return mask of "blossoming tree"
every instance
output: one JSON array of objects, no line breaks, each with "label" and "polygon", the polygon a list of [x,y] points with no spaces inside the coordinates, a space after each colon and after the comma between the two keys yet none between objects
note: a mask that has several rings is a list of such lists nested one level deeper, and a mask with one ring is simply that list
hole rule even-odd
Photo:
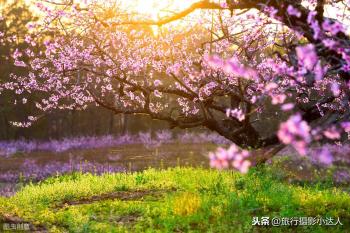
[{"label": "blossoming tree", "polygon": [[[31,72],[25,76],[12,75],[12,80],[1,85],[1,90],[15,90],[18,95],[28,92],[40,92],[46,97],[36,102],[37,116],[31,116],[24,122],[14,122],[15,125],[27,127],[43,113],[56,109],[84,109],[88,104],[95,103],[119,114],[145,114],[154,119],[166,121],[173,127],[188,128],[204,126],[231,140],[234,145],[227,150],[221,149],[211,155],[212,165],[221,168],[232,166],[245,173],[253,161],[262,162],[286,145],[291,145],[302,155],[306,155],[308,146],[315,140],[341,141],[350,130],[349,116],[350,46],[348,23],[350,19],[350,1],[309,0],[305,1],[271,0],[197,1],[188,8],[156,20],[121,11],[117,1],[90,1],[77,3],[72,1],[38,2],[37,6],[45,17],[40,23],[27,26],[33,30],[25,39],[29,46],[23,51],[16,50],[11,58],[18,67],[30,68]],[[289,115],[284,123],[279,115],[280,128],[266,135],[257,129],[271,106],[278,110],[277,114]],[[44,40],[45,51],[36,51],[37,36],[42,31],[49,32],[52,36]],[[259,158],[250,158],[247,148],[267,148],[271,148]],[[149,26],[158,26],[157,33]],[[182,25],[178,21],[191,19]],[[23,56],[30,62],[23,62]],[[206,17],[210,11],[212,17]]]}]

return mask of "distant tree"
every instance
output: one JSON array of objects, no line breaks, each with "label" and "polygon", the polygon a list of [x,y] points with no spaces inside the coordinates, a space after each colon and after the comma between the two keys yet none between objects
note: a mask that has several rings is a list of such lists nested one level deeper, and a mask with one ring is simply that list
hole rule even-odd
[{"label": "distant tree", "polygon": [[[0,9],[0,42],[0,83],[4,83],[9,82],[11,74],[21,75],[25,75],[28,73],[28,69],[20,68],[14,65],[14,60],[12,56],[16,50],[20,51],[24,50],[28,47],[23,39],[28,33],[26,25],[37,20],[37,19],[32,13],[27,5],[22,0],[16,1],[1,0],[0,3],[1,8]],[[20,103],[24,97],[20,98],[17,98],[17,94],[12,91],[4,91],[0,99],[0,127],[1,131],[0,134],[2,138],[8,138],[22,130],[20,129],[15,129],[10,125],[10,121],[16,119],[22,119],[29,113],[32,108],[28,105],[19,107]]]}]

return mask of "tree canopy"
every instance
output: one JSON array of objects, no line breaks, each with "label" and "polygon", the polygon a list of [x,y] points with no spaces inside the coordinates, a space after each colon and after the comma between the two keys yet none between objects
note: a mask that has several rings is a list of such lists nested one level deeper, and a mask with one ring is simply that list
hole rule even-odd
[{"label": "tree canopy", "polygon": [[[73,1],[38,1],[36,6],[44,16],[39,22],[27,25],[31,31],[23,38],[28,47],[13,52],[12,57],[16,66],[30,70],[27,75],[11,75],[11,80],[2,84],[0,91],[13,90],[19,95],[32,92],[43,93],[41,101],[36,102],[37,116],[33,115],[23,122],[12,122],[18,126],[28,127],[43,113],[56,109],[76,109],[83,110],[90,104],[94,103],[118,114],[145,114],[155,119],[169,122],[171,127],[188,128],[203,126],[231,140],[234,144],[228,151],[222,149],[212,155],[213,166],[226,167],[230,159],[236,162],[234,167],[243,171],[250,166],[249,152],[243,149],[273,148],[267,152],[271,155],[286,145],[291,145],[302,155],[306,155],[308,146],[315,141],[345,141],[350,130],[349,88],[350,74],[350,42],[349,38],[350,2],[318,0],[299,1],[279,0],[260,1],[256,0],[236,0],[232,1],[199,1],[179,12],[173,12],[157,20],[145,18],[122,9],[118,1],[85,1],[77,3]],[[269,132],[264,132],[264,126],[271,121],[271,117],[279,126]],[[43,32],[51,34],[41,42],[38,37]],[[42,43],[44,50],[35,49],[38,43]],[[159,27],[156,34],[153,26]],[[325,150],[324,156],[331,156]],[[268,158],[264,155],[261,162]]]}]

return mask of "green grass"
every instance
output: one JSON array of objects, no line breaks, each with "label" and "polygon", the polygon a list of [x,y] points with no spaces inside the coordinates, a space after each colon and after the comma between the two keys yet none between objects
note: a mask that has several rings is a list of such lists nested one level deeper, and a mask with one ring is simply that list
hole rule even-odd
[{"label": "green grass", "polygon": [[[43,225],[51,232],[212,232],[346,232],[350,227],[350,195],[329,185],[319,184],[305,184],[301,185],[289,184],[274,175],[269,168],[262,167],[257,169],[252,169],[248,174],[244,176],[232,171],[220,171],[196,168],[175,168],[161,171],[152,169],[137,173],[127,174],[123,173],[98,176],[90,174],[76,174],[56,177],[48,179],[38,184],[28,185],[14,196],[9,198],[0,198],[0,222],[4,217],[15,216],[37,225]],[[339,217],[344,226],[336,226],[260,227],[252,226],[252,220],[254,216],[283,217]],[[112,193],[126,193],[125,199],[106,198]],[[139,192],[143,191],[143,195],[136,198],[128,198],[127,194]],[[103,200],[88,201],[92,197],[97,198],[103,196]],[[147,191],[158,190],[157,195]]]}]

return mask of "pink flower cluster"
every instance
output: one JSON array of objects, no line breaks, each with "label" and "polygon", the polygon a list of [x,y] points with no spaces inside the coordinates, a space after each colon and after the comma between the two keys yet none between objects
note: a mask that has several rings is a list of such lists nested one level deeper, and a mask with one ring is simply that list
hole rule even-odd
[{"label": "pink flower cluster", "polygon": [[308,44],[308,45],[297,47],[296,50],[297,55],[300,65],[304,67],[309,70],[313,70],[313,69],[318,61],[318,58],[316,53],[315,48],[313,44]]},{"label": "pink flower cluster", "polygon": [[301,12],[297,9],[295,8],[291,5],[289,5],[287,9],[288,14],[292,16],[295,16],[299,18],[301,17]]},{"label": "pink flower cluster", "polygon": [[227,109],[226,111],[226,115],[228,118],[233,117],[239,120],[240,121],[246,120],[244,119],[246,118],[244,112],[240,109]]},{"label": "pink flower cluster", "polygon": [[297,150],[299,154],[304,155],[306,155],[307,151],[307,146],[311,141],[311,137],[310,130],[311,130],[307,122],[303,121],[301,116],[300,114],[296,114],[296,115],[291,116],[288,120],[280,125],[280,128],[278,132],[278,136],[279,138],[284,144],[291,145]]},{"label": "pink flower cluster", "polygon": [[210,166],[217,169],[228,169],[230,166],[244,174],[247,173],[251,165],[251,162],[247,159],[250,155],[248,151],[240,149],[239,147],[234,144],[227,149],[222,148],[218,148],[216,152],[212,152],[209,154],[210,162]]},{"label": "pink flower cluster", "polygon": [[322,164],[326,165],[330,165],[332,164],[334,159],[331,153],[327,147],[324,147],[320,153],[318,157],[318,159]]},{"label": "pink flower cluster", "polygon": [[228,74],[238,77],[242,77],[246,79],[253,79],[257,77],[257,72],[253,69],[244,65],[235,57],[233,57],[227,60],[224,60],[219,57],[215,55],[216,56],[205,56],[204,59],[208,64],[210,67],[218,69],[218,68],[223,70],[224,71]]}]

